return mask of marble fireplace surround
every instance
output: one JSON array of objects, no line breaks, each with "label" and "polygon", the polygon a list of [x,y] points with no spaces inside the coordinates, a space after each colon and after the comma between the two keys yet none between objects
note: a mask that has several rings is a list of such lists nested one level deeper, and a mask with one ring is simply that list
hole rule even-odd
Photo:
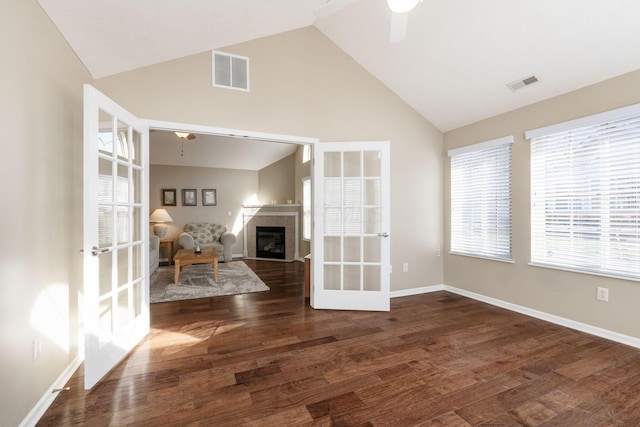
[{"label": "marble fireplace surround", "polygon": [[243,206],[244,246],[244,258],[256,258],[256,227],[260,226],[275,227],[285,227],[285,261],[291,261],[299,259],[299,214],[302,205],[296,204],[283,204],[280,205]]}]

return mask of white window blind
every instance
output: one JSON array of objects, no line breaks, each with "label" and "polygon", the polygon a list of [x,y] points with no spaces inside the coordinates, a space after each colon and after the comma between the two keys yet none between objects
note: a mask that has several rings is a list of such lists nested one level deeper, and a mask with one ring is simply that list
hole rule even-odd
[{"label": "white window blind", "polygon": [[451,253],[508,261],[512,261],[511,246],[511,149],[513,137],[509,136],[449,151],[448,153],[451,159]]},{"label": "white window blind", "polygon": [[[130,208],[126,206],[114,206],[114,180],[112,175],[99,173],[98,178],[98,189],[100,205],[98,209],[98,234],[100,247],[105,247],[114,245],[114,237],[117,243],[124,243],[129,241],[130,233],[130,229],[129,218]],[[127,202],[129,195],[129,183],[127,177],[120,176],[116,176],[115,183],[115,190],[117,202]],[[113,216],[114,208],[116,213],[117,228],[116,232],[117,236],[113,236],[114,230],[114,221]]]},{"label": "white window blind", "polygon": [[597,274],[640,280],[640,111],[634,106],[528,132],[526,137],[531,138],[531,242],[531,260],[533,264]]}]

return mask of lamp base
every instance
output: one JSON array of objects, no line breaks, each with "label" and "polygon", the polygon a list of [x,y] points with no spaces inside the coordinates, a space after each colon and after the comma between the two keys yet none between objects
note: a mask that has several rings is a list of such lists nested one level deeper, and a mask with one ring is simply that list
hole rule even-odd
[{"label": "lamp base", "polygon": [[155,235],[159,237],[161,240],[165,237],[167,232],[167,228],[166,224],[165,224],[159,223],[161,224],[155,224],[154,227],[154,231]]}]

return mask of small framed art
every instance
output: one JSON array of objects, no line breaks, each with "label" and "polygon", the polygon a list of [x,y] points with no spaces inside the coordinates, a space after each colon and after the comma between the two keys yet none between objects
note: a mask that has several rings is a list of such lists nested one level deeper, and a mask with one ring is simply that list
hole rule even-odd
[{"label": "small framed art", "polygon": [[202,192],[202,202],[203,206],[216,206],[217,202],[216,191],[216,189],[203,189]]},{"label": "small framed art", "polygon": [[197,193],[196,189],[183,189],[182,192],[182,202],[183,206],[197,206]]},{"label": "small framed art", "polygon": [[163,189],[162,192],[162,205],[165,206],[176,206],[176,189]]}]

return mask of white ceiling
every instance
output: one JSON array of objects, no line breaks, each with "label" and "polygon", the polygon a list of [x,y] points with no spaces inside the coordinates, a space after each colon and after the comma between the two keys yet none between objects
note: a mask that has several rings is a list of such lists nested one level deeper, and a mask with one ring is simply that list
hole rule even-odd
[{"label": "white ceiling", "polygon": [[[92,74],[97,78],[286,31],[313,25],[439,129],[445,131],[530,104],[640,68],[640,0],[425,0],[409,13],[407,38],[399,44],[388,44],[390,13],[384,0],[347,0],[348,6],[327,17],[315,20],[313,10],[327,0],[38,0]],[[507,83],[535,74],[541,82],[515,92],[507,88]]]},{"label": "white ceiling", "polygon": [[197,134],[195,139],[182,141],[172,132],[158,130],[150,133],[150,164],[236,169],[251,170],[257,171],[296,152],[299,145],[245,138],[237,138],[214,135]]}]

